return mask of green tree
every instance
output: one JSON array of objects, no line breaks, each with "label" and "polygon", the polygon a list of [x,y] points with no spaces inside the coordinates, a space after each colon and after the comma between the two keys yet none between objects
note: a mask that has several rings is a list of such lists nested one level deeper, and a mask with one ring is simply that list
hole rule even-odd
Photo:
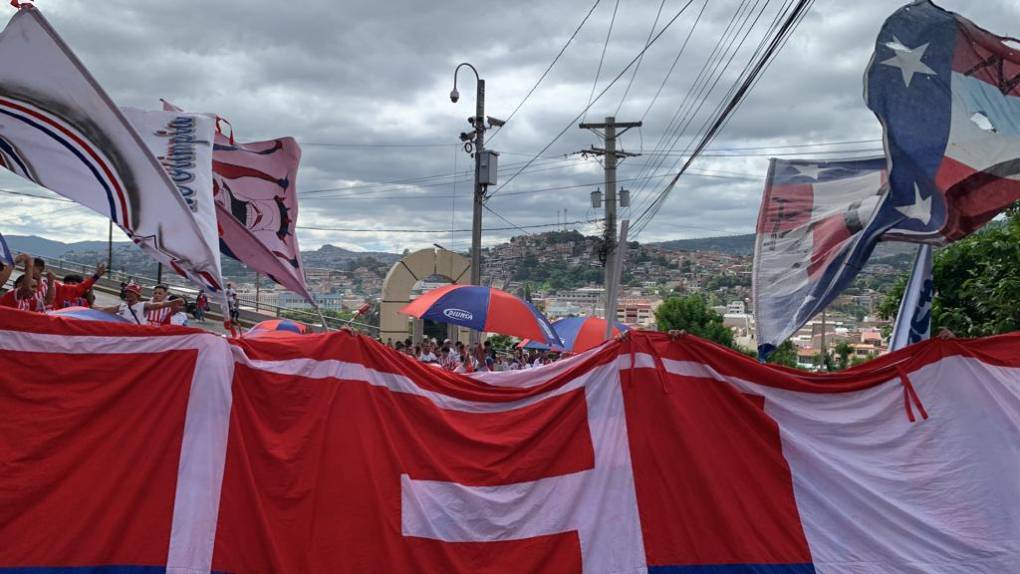
[{"label": "green tree", "polygon": [[836,360],[836,369],[844,369],[850,367],[850,357],[852,353],[852,349],[847,341],[841,341],[834,347],[834,352]]},{"label": "green tree", "polygon": [[723,325],[723,318],[708,306],[704,299],[698,295],[694,295],[683,298],[673,297],[663,302],[655,312],[658,330],[663,331],[684,330],[692,334],[730,347],[734,347],[732,331]]},{"label": "green tree", "polygon": [[791,340],[786,340],[776,348],[776,349],[769,357],[767,362],[771,364],[775,364],[793,368],[798,367],[797,362],[797,349]]},{"label": "green tree", "polygon": [[[1006,221],[989,223],[984,229],[937,252],[934,259],[933,274],[935,292],[932,304],[932,331],[947,328],[959,336],[983,336],[1012,331],[1020,329],[1020,212],[1015,205]],[[905,276],[898,279],[880,305],[878,314],[887,319],[895,319],[906,281]]]}]

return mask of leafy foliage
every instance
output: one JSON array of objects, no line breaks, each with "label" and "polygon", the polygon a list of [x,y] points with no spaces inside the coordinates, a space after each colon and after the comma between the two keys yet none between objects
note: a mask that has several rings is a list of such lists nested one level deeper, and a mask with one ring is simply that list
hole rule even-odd
[{"label": "leafy foliage", "polygon": [[[1006,221],[990,224],[980,231],[937,252],[934,260],[933,271],[935,290],[932,307],[932,329],[948,328],[958,336],[975,337],[1020,330],[1020,212],[1014,208]],[[907,278],[903,275],[894,285],[879,307],[880,316],[891,319],[896,316]]]},{"label": "leafy foliage", "polygon": [[689,333],[730,347],[734,346],[732,331],[723,325],[723,317],[710,308],[704,299],[698,295],[692,295],[684,298],[675,297],[668,299],[661,304],[655,312],[658,330],[663,331],[684,330]]}]

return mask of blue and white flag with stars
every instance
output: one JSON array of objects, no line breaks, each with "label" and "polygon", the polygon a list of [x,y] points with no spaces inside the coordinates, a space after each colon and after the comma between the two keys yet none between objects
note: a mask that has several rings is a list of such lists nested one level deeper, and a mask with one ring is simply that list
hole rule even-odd
[{"label": "blue and white flag with stars", "polygon": [[886,238],[940,244],[956,240],[971,233],[1020,198],[1020,50],[1008,45],[1009,39],[996,36],[960,16],[924,0],[902,7],[886,20],[880,32],[865,77],[865,101],[883,125],[890,186],[889,199],[879,212],[876,223],[891,228]]}]

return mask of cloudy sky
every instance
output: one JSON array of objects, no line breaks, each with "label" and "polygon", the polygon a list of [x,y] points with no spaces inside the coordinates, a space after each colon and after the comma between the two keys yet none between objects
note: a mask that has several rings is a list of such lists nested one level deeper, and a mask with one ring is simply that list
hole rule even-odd
[{"label": "cloudy sky", "polygon": [[[517,107],[594,4],[594,0],[490,2],[345,1],[180,0],[40,0],[37,5],[119,105],[157,108],[161,96],[191,111],[214,112],[230,120],[240,141],[293,135],[304,148],[299,183],[299,237],[304,250],[330,243],[350,248],[395,251],[438,243],[457,249],[467,248],[471,221],[471,160],[456,142],[474,108],[474,76],[462,70],[458,105],[449,101],[453,69],[462,60],[474,64],[487,82],[486,113],[504,119]],[[863,104],[861,78],[882,20],[903,3],[899,0],[818,0],[796,33],[721,134],[685,176],[639,239],[645,241],[744,233],[753,230],[768,155],[825,157],[873,155],[879,149],[880,126]],[[485,221],[486,228],[541,226],[597,218],[588,195],[603,180],[600,163],[571,153],[601,142],[573,122],[592,96],[600,94],[641,51],[653,29],[658,34],[688,0],[601,0],[557,64],[502,131],[488,136],[501,155],[501,183],[515,177],[490,198]],[[783,1],[694,0],[646,52],[631,82],[633,67],[589,108],[589,122],[614,114],[620,121],[644,120],[644,126],[621,137],[623,149],[644,154],[621,163],[618,177],[632,193],[634,217],[677,170],[683,152],[751,56]],[[5,195],[0,231],[11,234],[32,233],[59,240],[106,239],[106,220],[71,204]],[[1020,5],[1013,0],[943,0],[939,3],[1002,35],[1020,35]],[[735,15],[740,23],[751,8],[756,10],[742,30],[748,37],[730,61],[715,48]],[[714,88],[699,96],[693,82],[707,62],[731,63]],[[664,135],[674,116],[690,122],[676,140]],[[37,191],[13,176],[1,175],[0,188]],[[486,232],[487,245],[523,232],[512,229]],[[334,231],[327,229],[426,230],[419,233]],[[566,128],[565,132],[525,170],[517,172]],[[593,234],[599,224],[568,225]],[[765,7],[756,25],[750,22]]]}]

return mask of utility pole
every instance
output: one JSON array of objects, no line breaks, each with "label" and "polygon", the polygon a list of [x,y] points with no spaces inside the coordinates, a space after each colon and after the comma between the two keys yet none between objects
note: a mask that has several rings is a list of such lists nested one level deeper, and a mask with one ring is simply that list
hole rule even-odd
[{"label": "utility pole", "polygon": [[[469,67],[476,75],[476,114],[468,120],[473,128],[473,132],[460,133],[460,138],[464,143],[465,152],[473,155],[475,165],[474,180],[471,261],[470,282],[474,285],[481,285],[481,258],[482,212],[488,185],[496,184],[497,160],[498,154],[484,149],[484,135],[487,128],[484,108],[485,102],[485,80],[481,79],[476,68],[467,62],[458,65],[455,71],[453,89],[450,94],[451,102],[456,103],[460,97],[457,88],[457,74],[462,67]],[[495,118],[488,118],[489,127],[500,127],[506,123]],[[478,343],[479,333],[472,330],[470,337],[471,344]]]},{"label": "utility pole", "polygon": [[112,218],[109,222],[108,237],[108,261],[107,265],[112,277],[113,267],[113,249],[112,245],[113,229],[113,223]]},{"label": "utility pole", "polygon": [[[616,151],[616,139],[630,129],[636,127],[641,127],[642,122],[617,122],[614,116],[608,116],[603,123],[580,123],[579,128],[591,130],[604,139],[604,148],[592,147],[588,150],[583,150],[581,154],[600,156],[604,157],[605,187],[605,229],[604,240],[606,244],[605,282],[606,309],[604,314],[607,325],[607,338],[609,338],[616,313],[615,305],[617,284],[618,282],[616,261],[617,237],[616,223],[617,207],[617,183],[616,170],[618,160],[628,157],[635,157],[641,154]],[[596,198],[593,194],[593,207]]]}]

